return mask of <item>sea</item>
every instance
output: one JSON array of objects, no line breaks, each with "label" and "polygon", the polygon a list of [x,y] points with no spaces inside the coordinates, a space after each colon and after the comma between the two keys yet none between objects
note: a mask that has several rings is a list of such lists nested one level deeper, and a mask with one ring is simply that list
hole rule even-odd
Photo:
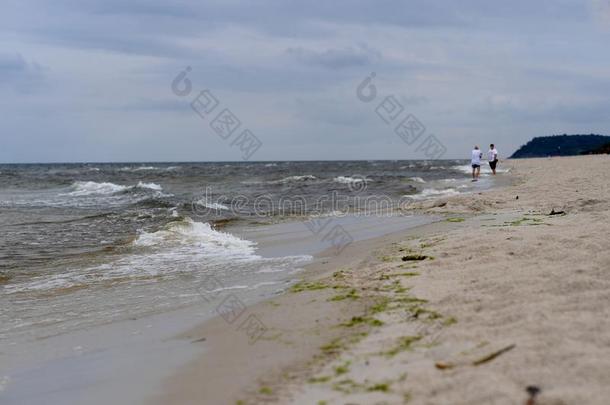
[{"label": "sea", "polygon": [[310,161],[179,163],[0,164],[0,346],[42,339],[94,326],[168,311],[187,306],[221,291],[248,291],[256,297],[257,291],[282,291],[312,259],[312,251],[306,250],[270,255],[261,253],[259,241],[248,237],[264,227],[285,224],[306,223],[318,218],[348,217],[399,217],[409,215],[408,207],[413,201],[461,194],[492,186],[491,177],[486,172],[478,183],[470,182],[468,161],[459,160],[396,160],[392,161]]}]

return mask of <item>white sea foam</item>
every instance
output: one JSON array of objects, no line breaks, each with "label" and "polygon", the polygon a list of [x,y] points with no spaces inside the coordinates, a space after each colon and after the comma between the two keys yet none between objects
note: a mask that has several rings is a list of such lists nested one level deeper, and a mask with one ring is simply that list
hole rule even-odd
[{"label": "white sea foam", "polygon": [[[268,273],[293,272],[298,269],[286,267],[270,266],[264,266],[259,270],[256,272],[262,274]],[[308,260],[312,258],[308,256],[303,256],[304,260]]]},{"label": "white sea foam", "polygon": [[172,222],[162,229],[155,232],[141,232],[133,242],[135,246],[157,246],[167,244],[195,245],[205,249],[209,253],[227,255],[236,254],[240,256],[249,255],[253,254],[255,249],[255,243],[250,241],[241,239],[228,233],[221,232],[213,229],[209,223],[196,222],[190,219]]},{"label": "white sea foam", "polygon": [[291,266],[305,259],[298,257],[286,257],[286,264],[280,260],[266,259],[256,254],[256,243],[224,232],[215,230],[207,223],[196,222],[187,218],[183,220],[171,222],[163,228],[154,232],[142,231],[132,243],[134,251],[110,262],[88,268],[69,270],[59,274],[36,277],[22,283],[4,285],[4,292],[11,293],[34,291],[43,291],[82,286],[90,286],[98,282],[121,280],[128,278],[136,278],[168,275],[172,273],[188,271],[198,272],[203,268],[227,268],[235,265],[269,261],[272,266]]},{"label": "white sea foam", "polygon": [[159,170],[160,168],[153,166],[135,166],[137,167],[131,166],[127,166],[120,168],[119,171],[144,171]]},{"label": "white sea foam", "polygon": [[338,176],[333,179],[333,181],[344,184],[348,184],[364,182],[368,182],[373,181],[367,178],[357,177],[342,176]]},{"label": "white sea foam", "polygon": [[[465,164],[467,165],[460,165],[452,166],[451,168],[458,171],[469,174],[472,173],[472,169],[471,165]],[[482,161],[481,168],[481,174],[490,174],[492,173],[491,169],[488,164],[483,163]],[[507,173],[511,170],[508,168],[504,168],[498,167],[496,170],[497,173]]]},{"label": "white sea foam", "polygon": [[161,191],[162,187],[155,183],[146,183],[140,182],[135,186],[130,186],[120,185],[108,182],[101,182],[101,183],[90,181],[78,181],[73,183],[71,187],[72,191],[67,195],[74,196],[107,195],[110,195],[123,192],[127,190],[136,188],[141,189],[147,189],[155,191]]},{"label": "white sea foam", "polygon": [[40,291],[64,288],[69,288],[74,286],[80,284],[84,277],[74,272],[68,272],[58,275],[41,276],[33,278],[27,282],[4,285],[4,291],[9,294],[14,293],[30,291]]},{"label": "white sea foam", "polygon": [[[210,272],[227,271],[231,270],[250,273],[277,272],[286,272],[297,271],[299,266],[310,260],[311,256],[290,256],[275,258],[265,258],[256,254],[256,243],[227,233],[215,230],[207,223],[196,222],[188,218],[172,222],[161,229],[154,232],[141,231],[132,244],[134,250],[110,262],[82,269],[75,269],[56,274],[36,277],[24,282],[5,285],[4,292],[8,294],[24,292],[46,291],[74,287],[91,287],[104,282],[124,282],[131,280],[170,275],[174,273],[190,272],[196,276]],[[255,288],[264,284],[258,285],[244,285],[243,288]],[[226,288],[241,288],[241,285],[234,285]],[[268,271],[258,271],[264,269]]]},{"label": "white sea foam", "polygon": [[409,180],[411,180],[415,182],[422,183],[426,183],[426,182],[423,178],[419,177],[410,177]]},{"label": "white sea foam", "polygon": [[153,183],[147,183],[139,182],[137,186],[136,185],[137,188],[154,190],[155,191],[160,191],[163,189],[162,188],[159,184]]},{"label": "white sea foam", "polygon": [[204,199],[196,200],[195,204],[209,209],[218,210],[229,210],[229,207],[220,203],[215,202],[211,202],[203,198]]},{"label": "white sea foam", "polygon": [[443,189],[434,189],[430,188],[428,189],[424,189],[418,194],[406,196],[417,200],[429,198],[442,197],[447,197],[461,194],[457,190],[453,188]]},{"label": "white sea foam", "polygon": [[113,194],[127,190],[129,187],[108,182],[104,182],[100,183],[91,181],[77,181],[71,186],[73,191],[69,193],[69,195],[76,196],[83,196],[99,194],[104,195]]},{"label": "white sea foam", "polygon": [[317,177],[316,177],[312,175],[294,175],[296,176],[292,176],[286,177],[282,179],[274,181],[269,182],[275,184],[282,183],[303,182],[317,180]]}]

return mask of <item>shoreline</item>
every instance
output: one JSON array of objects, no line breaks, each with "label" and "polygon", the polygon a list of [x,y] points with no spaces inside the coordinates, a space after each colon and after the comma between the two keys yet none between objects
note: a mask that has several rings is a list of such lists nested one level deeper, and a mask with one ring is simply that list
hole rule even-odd
[{"label": "shoreline", "polygon": [[[144,403],[147,394],[157,391],[157,385],[204,350],[201,344],[193,344],[188,340],[173,338],[202,323],[219,316],[213,309],[219,302],[213,302],[202,295],[201,285],[185,285],[183,294],[196,294],[200,299],[200,303],[165,311],[98,325],[92,328],[81,329],[8,346],[0,354],[4,360],[0,373],[2,388],[0,394],[7,403],[19,403],[23,400],[60,404],[80,400],[84,392],[96,393],[87,403],[103,403],[127,400],[131,403]],[[316,252],[320,249],[320,235],[314,235],[301,221],[268,227],[256,227],[250,232],[240,232],[240,237],[250,240],[260,241],[258,253],[265,257],[283,257],[304,246],[310,246]],[[356,240],[367,239],[372,235],[381,235],[389,229],[397,231],[429,221],[428,216],[408,216],[389,218],[366,217],[362,218],[333,218],[333,224],[340,224],[350,231]],[[256,287],[251,291],[236,290],[240,300],[246,305],[274,298],[276,288],[286,289],[286,283],[301,273],[283,275],[279,273],[275,284]],[[83,375],[78,371],[82,369],[91,370]],[[361,229],[365,223],[368,229]]]},{"label": "shoreline", "polygon": [[[298,370],[322,365],[311,363],[311,358],[319,355],[320,347],[338,339],[343,339],[352,335],[352,331],[333,330],[338,325],[372,310],[380,297],[373,293],[355,300],[349,298],[336,300],[346,288],[334,280],[333,274],[342,268],[351,267],[363,269],[370,264],[381,261],[379,252],[389,245],[395,245],[408,236],[432,234],[460,228],[463,224],[445,221],[446,214],[426,212],[425,205],[443,202],[452,197],[441,197],[427,200],[414,201],[412,213],[416,215],[436,216],[436,221],[354,242],[338,255],[330,248],[315,254],[313,262],[304,266],[304,270],[299,276],[303,287],[296,295],[293,288],[286,290],[281,295],[258,302],[248,308],[248,313],[252,313],[262,320],[270,319],[269,330],[264,337],[251,346],[246,336],[218,315],[187,331],[178,335],[177,339],[189,341],[202,346],[201,354],[179,369],[163,383],[162,394],[152,396],[147,403],[156,404],[178,403],[182,404],[199,403],[203,399],[212,403],[262,403],[270,400],[270,396],[260,392],[270,388],[271,392],[279,392],[277,380],[287,385],[296,380],[311,378],[311,370],[306,372]],[[511,176],[504,174],[495,179],[496,185],[481,192],[507,187],[516,180]],[[292,308],[298,308],[303,318],[296,322],[292,315]],[[306,340],[298,334],[304,329],[309,329]],[[330,279],[334,287],[322,287]],[[261,385],[261,379],[269,382]],[[215,370],[212,376],[208,370]]]},{"label": "shoreline", "polygon": [[[218,315],[177,336],[179,340],[189,341],[204,347],[200,355],[181,368],[164,383],[163,393],[155,396],[147,403],[154,404],[178,403],[182,404],[199,403],[203,399],[212,403],[250,403],[254,397],[263,402],[270,399],[264,395],[258,398],[261,386],[257,381],[261,379],[269,381],[264,387],[277,385],[276,381],[287,377],[289,381],[311,374],[298,371],[305,365],[311,366],[310,360],[318,354],[320,347],[333,340],[351,335],[333,327],[371,309],[376,304],[374,295],[356,300],[340,297],[348,296],[351,289],[341,285],[332,274],[343,268],[357,266],[379,260],[375,254],[389,244],[396,244],[408,234],[432,233],[445,228],[458,228],[460,224],[445,222],[441,219],[435,222],[353,243],[337,256],[331,248],[317,254],[313,262],[305,266],[299,282],[279,295],[256,303],[248,308],[248,312],[252,313],[265,322],[268,329],[264,337],[250,345],[247,335]],[[273,372],[272,378],[267,375],[268,371],[281,369],[281,373]],[[208,374],[208,370],[214,370],[213,376]],[[305,333],[307,339],[299,335]]]},{"label": "shoreline", "polygon": [[[164,382],[160,395],[151,396],[150,404],[199,403],[204,399],[219,403],[369,403],[383,401],[394,403],[513,403],[526,400],[528,385],[542,390],[537,403],[601,403],[609,391],[603,388],[601,370],[609,365],[610,349],[594,340],[610,339],[610,328],[605,320],[596,325],[591,321],[609,310],[597,308],[609,299],[597,288],[591,298],[578,278],[585,274],[603,284],[610,285],[599,267],[608,263],[607,245],[603,220],[609,219],[603,173],[609,159],[604,156],[544,159],[504,162],[516,169],[514,185],[473,195],[424,201],[413,207],[416,212],[444,215],[454,219],[393,235],[356,243],[346,249],[345,259],[327,260],[308,270],[305,284],[273,300],[261,302],[251,308],[275,333],[251,346],[228,333],[222,320],[214,319],[180,336],[199,341],[205,352]],[[587,340],[586,382],[566,364],[578,362],[577,347],[571,341],[563,346],[557,339],[581,328],[597,338],[580,336]],[[574,315],[566,318],[555,308],[558,291]],[[429,257],[406,265],[400,258],[405,252]],[[555,346],[552,367],[545,366],[546,348]],[[584,239],[589,243],[576,252],[568,246]],[[578,301],[595,299],[595,307],[579,308]],[[472,258],[480,253],[492,264],[480,263]],[[575,285],[575,291],[566,291],[561,279]],[[578,263],[585,268],[575,274],[572,270]],[[594,250],[597,258],[591,263],[586,262]],[[583,327],[576,319],[587,319]],[[570,234],[581,231],[577,240]]]}]

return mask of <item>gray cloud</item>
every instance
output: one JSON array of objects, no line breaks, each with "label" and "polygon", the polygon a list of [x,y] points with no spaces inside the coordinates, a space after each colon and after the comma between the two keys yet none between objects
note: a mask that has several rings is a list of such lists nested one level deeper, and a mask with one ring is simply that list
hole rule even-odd
[{"label": "gray cloud", "polygon": [[321,51],[306,49],[302,47],[290,48],[286,49],[287,54],[293,57],[300,62],[310,65],[334,69],[339,69],[351,67],[359,67],[369,65],[381,61],[382,57],[379,51],[363,46],[356,47],[349,47],[341,49],[328,49]]},{"label": "gray cloud", "polygon": [[[186,66],[192,66],[190,75],[195,91],[209,88],[265,141],[261,159],[370,158],[417,158],[374,113],[375,103],[393,93],[409,112],[418,116],[449,147],[449,157],[461,157],[463,145],[491,136],[503,138],[503,152],[519,146],[532,136],[556,132],[607,132],[610,83],[608,43],[609,30],[604,30],[599,17],[601,0],[589,3],[578,0],[516,0],[506,3],[477,0],[452,1],[448,0],[342,0],[305,2],[298,0],[181,0],[173,3],[162,0],[8,0],[0,17],[0,49],[9,50],[0,53],[0,105],[3,110],[0,132],[3,137],[0,161],[121,159],[142,160],[158,159],[223,160],[238,159],[206,130],[207,125],[191,114],[188,97],[178,99],[170,92],[170,81]],[[355,99],[355,87],[373,71],[380,98],[369,105]]]},{"label": "gray cloud", "polygon": [[29,93],[36,90],[36,88],[42,85],[44,78],[44,69],[41,65],[34,61],[27,61],[19,52],[13,53],[0,53],[0,86],[5,86],[11,88],[15,91],[22,93]]}]

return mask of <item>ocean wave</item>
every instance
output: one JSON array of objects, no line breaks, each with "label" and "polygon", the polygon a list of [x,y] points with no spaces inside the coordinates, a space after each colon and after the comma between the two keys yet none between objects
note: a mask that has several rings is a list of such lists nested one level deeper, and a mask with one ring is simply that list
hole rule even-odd
[{"label": "ocean wave", "polygon": [[136,188],[144,189],[148,189],[156,191],[162,191],[162,186],[158,184],[154,183],[147,183],[139,182]]},{"label": "ocean wave", "polygon": [[70,192],[69,195],[76,196],[83,196],[97,194],[105,194],[105,195],[118,193],[126,190],[130,187],[107,182],[100,183],[91,181],[76,181],[71,187],[73,191]]},{"label": "ocean wave", "polygon": [[462,194],[454,188],[440,189],[436,189],[428,188],[423,190],[417,194],[413,195],[406,196],[417,200],[421,199],[453,196]]},{"label": "ocean wave", "polygon": [[[255,250],[255,243],[248,240],[242,239],[225,232],[214,230],[209,223],[196,222],[189,218],[182,219],[184,220],[171,222],[162,229],[155,232],[148,232],[142,231],[134,241],[134,246],[143,247],[170,245],[187,245],[200,247],[209,255],[237,256],[241,257],[253,255]],[[253,256],[254,259],[260,256]]]},{"label": "ocean wave", "polygon": [[146,171],[157,170],[161,169],[159,167],[151,166],[139,166],[135,167],[131,166],[127,166],[117,169],[120,171]]},{"label": "ocean wave", "polygon": [[316,179],[318,178],[312,175],[295,175],[293,176],[289,176],[282,179],[269,182],[269,184],[281,184],[297,182],[302,182],[318,180]]},{"label": "ocean wave", "polygon": [[[98,284],[124,282],[131,280],[148,280],[155,283],[160,278],[170,277],[174,274],[189,273],[196,277],[203,277],[210,272],[235,271],[246,274],[255,273],[262,269],[273,271],[293,271],[306,262],[311,260],[311,256],[289,256],[274,258],[264,258],[256,253],[256,243],[215,229],[208,223],[197,222],[187,217],[170,223],[155,231],[140,231],[131,244],[132,250],[109,262],[87,268],[68,270],[62,273],[35,277],[29,280],[3,286],[3,291],[9,293],[62,291],[69,292],[75,289],[90,288]],[[255,289],[257,285],[244,287]]]},{"label": "ocean wave", "polygon": [[426,182],[423,178],[419,177],[410,177],[409,180],[419,183],[426,183]]},{"label": "ocean wave", "polygon": [[201,206],[209,209],[216,210],[229,210],[229,207],[225,205],[215,202],[210,202],[205,199],[201,199],[194,202],[195,205]]},{"label": "ocean wave", "polygon": [[67,195],[74,196],[107,195],[111,195],[120,193],[135,189],[145,189],[162,192],[162,188],[159,184],[153,183],[146,183],[140,182],[134,186],[130,186],[120,185],[108,182],[101,182],[101,183],[90,181],[77,181],[71,185],[72,191]]},{"label": "ocean wave", "polygon": [[358,177],[338,176],[333,179],[335,182],[343,184],[350,184],[364,182],[369,182],[373,181],[367,178]]},{"label": "ocean wave", "polygon": [[[6,293],[41,292],[64,289],[85,288],[100,282],[117,281],[133,278],[165,276],[172,273],[184,271],[193,265],[208,265],[213,267],[223,263],[227,265],[234,263],[252,262],[263,258],[255,254],[255,243],[226,233],[214,230],[208,223],[195,222],[189,218],[172,222],[156,232],[141,231],[132,244],[136,251],[110,263],[106,263],[81,270],[73,270],[60,274],[36,277],[29,281],[3,286]],[[145,252],[138,251],[145,248]]]}]

